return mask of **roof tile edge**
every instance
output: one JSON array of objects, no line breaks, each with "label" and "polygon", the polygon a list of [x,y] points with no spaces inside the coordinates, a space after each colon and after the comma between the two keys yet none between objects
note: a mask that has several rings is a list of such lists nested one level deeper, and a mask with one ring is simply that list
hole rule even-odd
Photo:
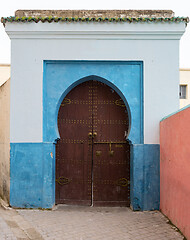
[{"label": "roof tile edge", "polygon": [[13,22],[20,22],[24,23],[29,22],[33,22],[37,23],[41,21],[42,22],[50,22],[48,23],[55,22],[99,22],[129,22],[127,23],[136,22],[178,22],[176,23],[181,22],[187,23],[189,22],[189,18],[187,17],[182,17],[162,18],[99,18],[77,18],[79,17],[71,18],[67,18],[69,17],[63,18],[53,17],[49,16],[51,17],[40,17],[36,18],[30,17],[24,17],[20,18],[16,17],[9,17],[5,18],[3,17],[2,16],[1,21],[5,26],[6,22],[8,22],[12,23]]},{"label": "roof tile edge", "polygon": [[0,21],[5,25],[6,22],[33,22],[37,23],[41,21],[42,22],[83,22],[129,22],[127,23],[136,22],[182,22],[189,23],[189,17],[175,17],[173,10],[17,10],[14,16],[4,18],[3,16]]}]

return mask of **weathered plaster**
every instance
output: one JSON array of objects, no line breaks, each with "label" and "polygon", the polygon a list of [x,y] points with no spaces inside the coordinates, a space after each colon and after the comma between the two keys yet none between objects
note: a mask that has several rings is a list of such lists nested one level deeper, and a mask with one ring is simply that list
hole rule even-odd
[{"label": "weathered plaster", "polygon": [[159,205],[160,199],[160,168],[159,164],[160,154],[160,144],[135,144],[131,146],[131,161],[130,178],[131,186],[130,184],[131,191],[130,189],[131,197],[131,206],[133,210],[159,210],[160,204]]},{"label": "weathered plaster", "polygon": [[55,163],[54,144],[50,143],[12,143],[11,146],[11,163],[10,161],[11,173],[10,204],[12,207],[31,208],[52,208],[55,202]]},{"label": "weathered plaster", "polygon": [[10,80],[9,78],[0,88],[0,197],[4,199],[7,202],[9,202],[10,182]]}]

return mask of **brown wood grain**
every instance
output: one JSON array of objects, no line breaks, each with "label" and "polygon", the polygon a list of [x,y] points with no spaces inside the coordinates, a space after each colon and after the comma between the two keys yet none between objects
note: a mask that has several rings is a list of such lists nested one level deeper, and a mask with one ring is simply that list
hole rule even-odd
[{"label": "brown wood grain", "polygon": [[108,206],[129,206],[130,202],[130,148],[128,143],[125,138],[125,131],[128,131],[128,114],[124,103],[115,91],[103,83],[96,81],[89,81],[79,85],[70,91],[63,101],[60,107],[58,117],[58,126],[61,139],[58,142],[56,146],[56,203],[74,204],[81,205]]}]

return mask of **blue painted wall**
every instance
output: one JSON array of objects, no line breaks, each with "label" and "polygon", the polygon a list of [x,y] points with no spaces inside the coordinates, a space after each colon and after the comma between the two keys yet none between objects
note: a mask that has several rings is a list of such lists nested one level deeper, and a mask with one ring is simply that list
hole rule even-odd
[{"label": "blue painted wall", "polygon": [[133,210],[159,210],[160,204],[160,144],[135,144],[131,146],[131,167],[130,171],[131,177],[131,203]]},{"label": "blue painted wall", "polygon": [[10,204],[12,207],[29,208],[51,208],[55,201],[55,189],[54,185],[55,181],[55,174],[54,144],[50,143],[11,143],[11,157],[10,166],[11,172],[10,181]]}]

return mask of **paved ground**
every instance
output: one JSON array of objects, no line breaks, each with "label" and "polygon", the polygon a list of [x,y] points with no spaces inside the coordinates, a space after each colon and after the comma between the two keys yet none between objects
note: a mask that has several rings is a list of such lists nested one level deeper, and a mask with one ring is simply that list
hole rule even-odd
[{"label": "paved ground", "polygon": [[52,211],[34,210],[13,210],[15,209],[5,210],[0,207],[0,240],[9,239],[31,239],[36,240],[40,239],[63,240],[137,240],[182,240],[183,236],[173,227],[167,223],[167,219],[159,212],[156,211],[152,212],[134,212],[127,208],[99,208],[81,207],[61,206],[61,204],[58,208]]}]

